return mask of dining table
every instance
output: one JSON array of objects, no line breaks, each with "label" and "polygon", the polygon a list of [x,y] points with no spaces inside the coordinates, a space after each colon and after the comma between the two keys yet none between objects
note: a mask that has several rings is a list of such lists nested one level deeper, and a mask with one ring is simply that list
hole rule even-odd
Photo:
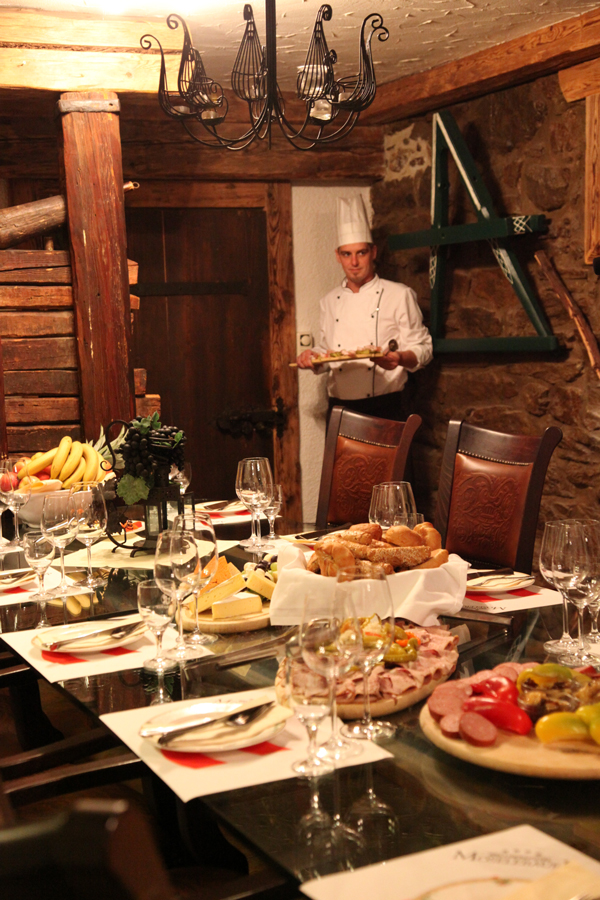
[{"label": "dining table", "polygon": [[[273,779],[227,789],[220,780],[218,790],[203,789],[190,803],[199,804],[236,836],[239,842],[286,876],[291,890],[341,868],[359,868],[388,859],[399,858],[526,824],[600,862],[600,803],[598,779],[537,777],[488,768],[463,760],[432,744],[419,723],[422,701],[385,718],[396,727],[395,737],[381,745],[386,757],[368,761],[360,754],[319,780],[295,777],[290,769]],[[291,629],[286,626],[269,626],[259,631],[221,634],[205,656],[180,663],[177,671],[166,674],[164,687],[173,701],[271,689]],[[493,614],[481,609],[465,609],[442,620],[461,637],[455,678],[468,676],[506,661],[544,662],[543,643],[561,632],[561,605],[555,604]],[[52,683],[96,722],[127,710],[146,710],[150,719],[159,707],[148,709],[158,690],[157,676],[137,667],[74,678],[67,671]],[[65,605],[48,607],[48,619],[54,626],[91,617],[98,620],[135,612],[137,584],[152,575],[153,555],[135,555],[135,567],[121,557],[118,567],[95,569],[106,576],[106,585],[96,589],[91,602],[75,617]],[[39,605],[22,601],[18,592],[0,604],[0,631],[3,636],[36,628]],[[345,834],[343,858],[319,835],[320,849],[315,853],[315,830],[309,827],[314,813],[322,828],[324,822],[333,834]],[[229,540],[225,556],[238,567],[257,558]],[[353,846],[353,834],[372,823],[373,838]],[[5,557],[3,568],[20,565],[16,557],[10,564]],[[77,578],[77,573],[67,559],[67,573]],[[186,778],[195,779],[194,768],[187,769]]]}]

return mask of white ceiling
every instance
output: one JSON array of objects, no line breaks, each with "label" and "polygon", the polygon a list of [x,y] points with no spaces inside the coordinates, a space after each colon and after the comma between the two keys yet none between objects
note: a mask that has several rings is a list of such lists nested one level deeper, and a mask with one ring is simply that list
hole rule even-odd
[{"label": "white ceiling", "polygon": [[[339,57],[335,75],[350,74],[358,69],[358,39],[361,22],[370,12],[380,12],[391,34],[387,43],[374,42],[373,51],[378,82],[383,83],[457,59],[581,14],[599,6],[599,0],[331,0],[333,14],[332,21],[324,24],[330,49],[335,49]],[[29,4],[32,8],[106,15],[108,21],[111,14],[154,16],[162,17],[171,12],[180,12],[191,26],[195,46],[202,51],[208,75],[229,87],[228,77],[243,30],[243,2],[237,0],[92,0],[37,0]],[[297,67],[303,64],[315,17],[320,5],[318,0],[277,0],[279,82],[283,89],[294,89]],[[255,0],[254,11],[260,37],[264,41],[264,8],[262,0]],[[0,0],[0,6],[14,6],[14,0]]]}]

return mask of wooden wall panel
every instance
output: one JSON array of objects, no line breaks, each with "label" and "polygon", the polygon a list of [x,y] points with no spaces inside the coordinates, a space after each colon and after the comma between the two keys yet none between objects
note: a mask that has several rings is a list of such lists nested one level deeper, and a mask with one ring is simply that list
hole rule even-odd
[{"label": "wooden wall panel", "polygon": [[5,412],[7,424],[62,422],[78,422],[80,413],[78,397],[46,398],[33,397],[27,398],[7,397],[5,399]]},{"label": "wooden wall panel", "polygon": [[54,396],[58,395],[77,396],[79,391],[78,371],[66,369],[47,370],[37,369],[38,370],[6,371],[4,377],[6,395],[21,395]]},{"label": "wooden wall panel", "polygon": [[586,148],[585,171],[584,256],[585,264],[592,264],[595,257],[600,256],[600,94],[595,94],[586,98]]},{"label": "wooden wall panel", "polygon": [[3,346],[4,351],[3,356],[5,370],[28,369],[77,369],[77,357],[76,342],[74,337],[53,337],[32,339],[18,338],[5,340]]},{"label": "wooden wall panel", "polygon": [[34,433],[29,426],[13,426],[7,426],[9,452],[14,454],[25,453],[29,454],[39,451],[45,451],[57,446],[63,436],[68,435],[74,440],[82,439],[80,425],[67,425],[37,426]]}]

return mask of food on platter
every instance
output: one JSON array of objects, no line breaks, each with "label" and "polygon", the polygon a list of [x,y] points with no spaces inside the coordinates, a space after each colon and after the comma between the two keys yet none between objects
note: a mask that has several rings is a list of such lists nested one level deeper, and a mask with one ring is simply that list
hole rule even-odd
[{"label": "food on platter", "polygon": [[[374,668],[369,678],[369,694],[373,716],[388,715],[412,705],[427,696],[453,673],[458,659],[457,645],[458,637],[452,634],[446,626],[423,627],[406,624],[406,626],[396,626],[396,641],[382,663]],[[363,678],[362,672],[356,668],[338,679],[336,690],[337,712],[343,719],[354,719],[362,717],[364,709]],[[312,695],[316,698],[328,696],[327,680],[310,670],[303,662],[294,660],[292,672],[292,696]],[[280,665],[276,678],[276,688],[279,702],[286,703],[286,677],[284,660]],[[363,632],[368,621],[362,619]]]},{"label": "food on platter", "polygon": [[384,355],[380,346],[370,344],[353,350],[327,350],[325,353],[313,356],[311,361],[313,365],[319,365],[328,362],[335,362],[366,358],[376,358]]},{"label": "food on platter", "polygon": [[14,473],[23,492],[32,493],[43,493],[54,490],[67,489],[79,482],[85,483],[103,481],[112,468],[94,444],[74,440],[69,436],[64,436],[57,446],[45,452],[36,452],[30,457],[25,456],[18,460],[14,467]]},{"label": "food on platter", "polygon": [[514,663],[499,664],[492,670],[485,670],[470,677],[446,683],[437,687],[428,699],[427,712],[443,736],[455,740],[462,740],[476,747],[494,747],[502,732],[522,736],[557,750],[600,753],[600,674],[593,668],[577,670],[556,664]]},{"label": "food on platter", "polygon": [[258,564],[248,563],[244,566],[244,571],[240,572],[235,565],[223,557],[219,558],[217,568],[211,580],[201,589],[196,598],[190,598],[184,605],[184,627],[188,629],[196,628],[194,603],[198,602],[198,613],[211,612],[213,620],[237,619],[246,616],[258,615],[264,612],[263,603],[270,601],[276,582],[276,562],[271,555]]},{"label": "food on platter", "polygon": [[262,601],[259,595],[246,591],[242,591],[229,597],[217,601],[212,604],[212,613],[213,619],[223,619],[262,613]]},{"label": "food on platter", "polygon": [[335,577],[340,568],[356,566],[367,575],[374,566],[381,566],[387,574],[418,568],[436,568],[448,561],[448,552],[441,549],[441,537],[429,522],[412,529],[405,526],[393,526],[383,534],[380,525],[364,524],[351,525],[350,529],[332,534],[314,544],[314,555],[308,560],[307,568],[328,577]]}]

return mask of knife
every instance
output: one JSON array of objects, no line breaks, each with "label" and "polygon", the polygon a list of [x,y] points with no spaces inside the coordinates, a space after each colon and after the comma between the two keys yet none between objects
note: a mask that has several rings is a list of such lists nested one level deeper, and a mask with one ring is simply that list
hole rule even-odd
[{"label": "knife", "polygon": [[232,712],[230,704],[223,704],[227,707],[222,712],[216,711],[209,713],[184,716],[174,725],[155,725],[143,726],[139,733],[141,737],[151,737],[158,736],[166,738],[173,736],[222,720],[233,718],[240,714],[260,709],[266,705],[271,705],[272,701],[266,704],[264,698],[253,706],[243,708],[242,701]]},{"label": "knife", "polygon": [[[242,727],[257,719],[265,713],[275,705],[275,701],[269,701],[247,709],[237,711],[220,719],[224,725],[231,725],[235,727]],[[161,734],[157,742],[160,746],[164,746],[190,731],[194,731],[204,726],[192,725],[188,724],[166,733]],[[203,725],[207,725],[212,724],[212,721],[203,723]],[[234,721],[239,718],[239,722]]]},{"label": "knife", "polygon": [[467,573],[467,581],[470,581],[481,578],[488,578],[495,577],[499,575],[515,575],[514,569],[506,567],[498,569],[482,570]]},{"label": "knife", "polygon": [[122,623],[117,626],[106,628],[97,629],[93,631],[79,634],[75,636],[52,642],[40,642],[43,649],[46,650],[54,651],[68,644],[75,642],[89,639],[89,638],[101,635],[117,639],[127,636],[132,633],[141,626],[145,627],[145,623],[141,620],[128,623]]}]

